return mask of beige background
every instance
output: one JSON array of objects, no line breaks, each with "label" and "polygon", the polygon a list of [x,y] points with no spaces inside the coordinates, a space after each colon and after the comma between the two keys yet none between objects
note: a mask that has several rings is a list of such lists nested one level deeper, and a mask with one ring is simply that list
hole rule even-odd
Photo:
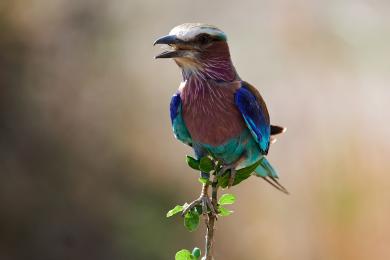
[{"label": "beige background", "polygon": [[390,182],[389,172],[390,90],[390,3],[384,0],[370,1],[202,1],[145,1],[8,0],[0,2],[0,125],[0,177],[0,259],[172,259],[175,252],[182,248],[203,247],[204,227],[193,233],[186,232],[179,218],[165,219],[165,211],[177,204],[196,198],[200,190],[197,174],[186,167],[184,156],[192,151],[173,138],[170,127],[168,104],[181,79],[179,70],[173,62],[152,59],[161,49],[152,46],[154,39],[168,32],[173,26],[185,22],[204,22],[217,25],[227,33],[234,63],[241,77],[258,87],[266,100],[273,122],[287,127],[288,131],[270,150],[269,159],[280,173],[281,181],[291,192],[290,197],[279,193],[255,177],[230,191],[237,196],[233,215],[218,222],[216,240],[216,259],[232,260],[236,259],[357,260],[390,258]]}]

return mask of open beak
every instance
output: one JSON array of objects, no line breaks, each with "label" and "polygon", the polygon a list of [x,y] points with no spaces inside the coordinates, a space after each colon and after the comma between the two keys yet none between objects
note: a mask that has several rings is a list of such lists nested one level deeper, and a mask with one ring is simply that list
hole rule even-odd
[{"label": "open beak", "polygon": [[176,44],[178,41],[177,37],[174,35],[168,35],[161,37],[156,40],[153,45],[162,44],[166,44],[168,45],[172,44]]},{"label": "open beak", "polygon": [[[155,41],[153,45],[162,44],[170,45],[174,45],[178,43],[179,41],[175,35],[168,35],[159,38]],[[162,58],[172,58],[179,57],[181,56],[181,52],[177,50],[173,49],[172,50],[168,50],[163,52],[155,57],[155,59]]]}]

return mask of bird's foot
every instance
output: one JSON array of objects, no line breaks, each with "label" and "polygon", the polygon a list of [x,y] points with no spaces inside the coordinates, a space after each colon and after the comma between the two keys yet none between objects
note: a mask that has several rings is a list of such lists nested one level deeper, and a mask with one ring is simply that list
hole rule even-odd
[{"label": "bird's foot", "polygon": [[190,203],[187,207],[186,206],[182,212],[182,216],[185,216],[187,212],[188,212],[194,208],[195,207],[200,205],[202,208],[202,213],[203,215],[210,214],[215,217],[217,216],[217,212],[216,208],[213,204],[211,199],[210,198],[207,193],[203,193],[203,191],[199,198]]},{"label": "bird's foot", "polygon": [[223,166],[217,175],[218,177],[223,175],[230,171],[230,174],[228,183],[228,187],[229,189],[232,185],[233,186],[236,175],[236,165],[227,165]]}]

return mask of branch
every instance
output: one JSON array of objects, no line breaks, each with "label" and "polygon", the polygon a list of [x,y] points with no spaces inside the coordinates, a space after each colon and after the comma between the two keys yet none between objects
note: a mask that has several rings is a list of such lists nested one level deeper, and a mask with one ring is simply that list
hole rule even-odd
[{"label": "branch", "polygon": [[[217,221],[217,215],[212,213],[213,212],[209,212],[208,217],[206,220],[207,230],[206,236],[205,255],[203,259],[206,260],[213,260],[213,255],[212,257],[213,251],[214,239],[215,223],[216,219]],[[217,196],[218,188],[218,184],[217,175],[215,174],[213,175],[212,186],[212,203],[215,209],[217,209],[217,200],[218,200]]]},{"label": "branch", "polygon": [[[212,181],[203,177],[199,178],[199,182],[203,184],[201,194],[199,198],[190,203],[186,203],[183,205],[177,205],[172,209],[167,212],[167,217],[171,217],[179,213],[184,217],[184,226],[191,232],[197,229],[201,215],[205,216],[206,231],[205,242],[205,253],[201,260],[214,260],[213,256],[214,250],[214,238],[215,226],[218,216],[224,217],[234,213],[223,206],[235,203],[235,196],[231,194],[224,194],[218,199],[218,187],[224,188],[229,187],[231,173],[227,174],[223,170],[223,163],[211,156],[206,156],[199,159],[195,159],[187,155],[186,160],[188,165],[195,170],[203,172],[212,175]],[[183,249],[177,252],[175,256],[175,260],[198,260],[201,254],[201,250],[195,246],[192,253],[187,249]],[[258,166],[259,162],[256,162],[255,164],[237,171],[232,185],[236,185],[250,176],[254,169]],[[212,190],[211,198],[208,194],[208,189],[211,184]]]}]

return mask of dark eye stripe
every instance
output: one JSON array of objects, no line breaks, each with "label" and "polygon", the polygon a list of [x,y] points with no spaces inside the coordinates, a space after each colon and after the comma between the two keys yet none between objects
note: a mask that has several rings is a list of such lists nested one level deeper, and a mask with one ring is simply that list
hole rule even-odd
[{"label": "dark eye stripe", "polygon": [[201,35],[197,36],[197,39],[196,39],[199,43],[204,44],[206,44],[212,41],[212,39],[210,35],[206,34],[199,34]]},{"label": "dark eye stripe", "polygon": [[193,41],[193,42],[202,44],[206,44],[211,42],[214,41],[218,41],[223,40],[219,38],[219,37],[211,35],[204,33],[197,35]]}]

